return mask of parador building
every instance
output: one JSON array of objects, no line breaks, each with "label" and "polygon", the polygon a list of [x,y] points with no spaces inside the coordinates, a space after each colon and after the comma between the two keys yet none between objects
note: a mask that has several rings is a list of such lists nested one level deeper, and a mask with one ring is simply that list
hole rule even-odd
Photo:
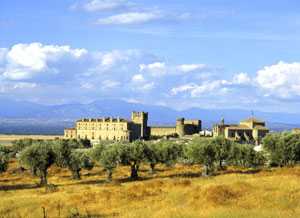
[{"label": "parador building", "polygon": [[95,118],[96,119],[88,118],[90,119],[83,118],[76,121],[76,127],[71,128],[64,131],[64,137],[67,139],[88,139],[92,142],[105,141],[126,141],[130,142],[138,139],[145,138],[152,136],[158,136],[177,135],[181,137],[185,135],[192,135],[201,131],[201,120],[186,120],[183,118],[177,118],[177,125],[172,127],[154,127],[148,126],[148,112],[137,112],[133,111],[131,114],[131,120],[123,119],[119,117],[115,118],[111,117]]},{"label": "parador building", "polygon": [[[126,141],[130,142],[135,140],[152,136],[177,136],[181,137],[189,135],[198,134],[201,130],[201,120],[186,120],[183,118],[177,118],[176,126],[169,126],[165,127],[157,126],[148,126],[148,112],[137,112],[133,111],[131,114],[131,120],[110,117],[96,118],[95,119],[89,118],[83,118],[76,121],[76,127],[64,130],[64,137],[67,139],[89,139],[92,143],[96,143],[100,141]],[[222,118],[221,125],[213,125],[213,136],[222,136],[238,143],[249,143],[259,145],[262,139],[269,131],[269,129],[265,127],[265,122],[252,117],[242,121],[238,125],[226,124]]]}]

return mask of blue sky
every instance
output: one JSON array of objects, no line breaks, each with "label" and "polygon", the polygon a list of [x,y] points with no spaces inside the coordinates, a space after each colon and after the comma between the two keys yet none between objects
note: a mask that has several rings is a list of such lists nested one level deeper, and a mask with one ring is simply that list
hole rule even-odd
[{"label": "blue sky", "polygon": [[267,0],[259,1],[215,0],[166,1],[88,0],[79,1],[65,0],[38,1],[0,0],[0,96],[18,100],[23,100],[45,104],[60,104],[74,102],[86,103],[99,99],[111,98],[148,104],[164,105],[178,109],[185,109],[190,107],[209,108],[233,108],[268,111],[300,112],[300,2],[295,0]]}]

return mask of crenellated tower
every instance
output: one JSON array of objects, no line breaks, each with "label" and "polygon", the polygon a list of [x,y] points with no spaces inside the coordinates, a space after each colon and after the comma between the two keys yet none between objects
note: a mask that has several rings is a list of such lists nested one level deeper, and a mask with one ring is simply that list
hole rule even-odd
[{"label": "crenellated tower", "polygon": [[147,126],[148,116],[148,112],[141,111],[143,112],[138,112],[132,111],[131,119],[133,122],[141,125],[141,137],[145,137],[149,136],[147,134]]}]

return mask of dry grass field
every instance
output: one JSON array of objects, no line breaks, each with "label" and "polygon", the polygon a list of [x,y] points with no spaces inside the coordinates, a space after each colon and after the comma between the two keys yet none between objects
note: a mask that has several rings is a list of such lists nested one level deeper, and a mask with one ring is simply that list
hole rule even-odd
[{"label": "dry grass field", "polygon": [[3,145],[10,145],[11,143],[11,141],[16,140],[27,138],[38,139],[42,139],[46,140],[55,139],[56,137],[61,138],[65,137],[60,135],[61,136],[44,135],[6,135],[0,134],[0,144]]},{"label": "dry grass field", "polygon": [[300,217],[300,168],[254,169],[243,169],[231,168],[221,172],[215,172],[215,176],[209,178],[199,177],[202,167],[176,165],[170,168],[158,166],[156,175],[148,175],[148,165],[141,168],[140,181],[129,181],[129,167],[119,167],[113,175],[114,181],[110,184],[105,184],[105,172],[97,166],[91,171],[83,171],[83,180],[70,180],[70,171],[53,166],[48,170],[49,174],[48,182],[57,185],[56,190],[48,190],[35,186],[39,182],[39,178],[31,178],[27,172],[11,174],[10,171],[19,165],[14,159],[10,164],[8,171],[0,175],[0,217],[33,218],[43,218],[43,206],[45,210],[45,217],[49,218],[66,217],[162,217],[184,218],[203,217],[227,218],[242,217],[268,217],[272,218],[287,217]]}]

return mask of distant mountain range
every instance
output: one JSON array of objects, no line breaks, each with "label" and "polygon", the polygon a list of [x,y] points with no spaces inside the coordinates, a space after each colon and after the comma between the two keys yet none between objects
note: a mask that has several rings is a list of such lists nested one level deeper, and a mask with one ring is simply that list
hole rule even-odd
[{"label": "distant mountain range", "polygon": [[[38,123],[48,123],[48,125],[55,123],[64,126],[70,126],[70,120],[82,119],[82,117],[89,118],[89,117],[98,118],[105,116],[107,117],[111,116],[115,117],[119,116],[127,119],[131,119],[131,111],[145,111],[149,113],[148,121],[150,125],[175,125],[177,117],[183,117],[186,119],[200,119],[203,123],[203,129],[212,129],[212,125],[220,122],[221,118],[225,118],[225,123],[237,123],[242,120],[249,118],[251,114],[250,110],[228,109],[210,109],[190,108],[186,110],[179,111],[163,106],[146,105],[138,103],[133,103],[120,100],[100,100],[87,104],[75,103],[59,105],[44,105],[27,102],[19,102],[3,98],[0,98],[0,118],[2,118],[0,122],[0,134],[1,132],[1,124],[4,125],[7,118],[11,118],[10,120],[16,123],[23,122],[30,124],[30,119],[35,125]],[[255,111],[253,116],[266,122],[267,127],[275,131],[289,130],[295,127],[300,127],[300,114],[290,113],[271,113]],[[46,120],[53,120],[50,122],[44,120]]]}]

